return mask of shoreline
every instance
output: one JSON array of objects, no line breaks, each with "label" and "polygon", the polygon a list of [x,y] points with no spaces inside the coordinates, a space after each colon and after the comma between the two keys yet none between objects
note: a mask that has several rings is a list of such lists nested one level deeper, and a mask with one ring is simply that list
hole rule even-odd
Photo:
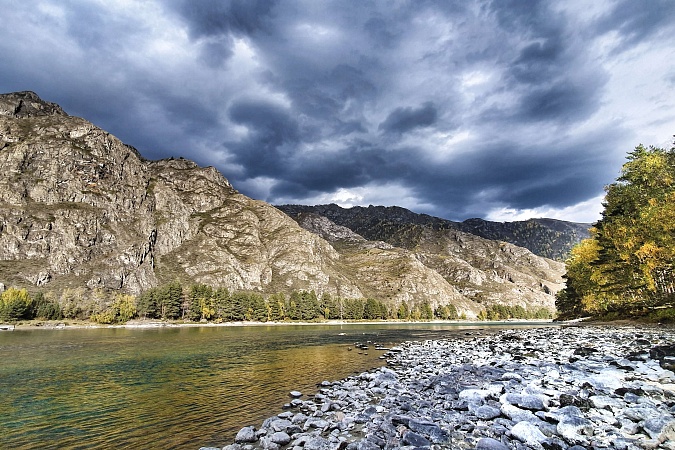
[{"label": "shoreline", "polygon": [[483,325],[487,326],[506,325],[549,325],[553,326],[564,325],[566,322],[555,322],[550,319],[535,319],[527,320],[514,319],[503,321],[472,321],[452,320],[414,321],[350,321],[330,320],[318,322],[265,322],[245,321],[216,323],[212,322],[201,323],[197,322],[169,322],[153,320],[149,321],[139,320],[130,321],[124,324],[101,324],[85,321],[31,321],[31,323],[22,323],[12,324],[15,330],[44,330],[67,329],[114,329],[119,328],[142,329],[167,328],[208,327],[253,327],[276,326],[332,326],[355,325],[450,325],[473,327]]},{"label": "shoreline", "polygon": [[675,450],[675,326],[585,324],[581,326],[535,328],[471,334],[462,338],[403,343],[386,354],[387,366],[334,382],[322,381],[317,394],[304,400],[300,393],[293,393],[285,411],[267,419],[260,425],[248,425],[241,429],[232,444],[221,447],[201,447],[207,450],[272,450],[298,448],[309,450],[369,450],[403,448],[502,450],[513,449],[580,450],[584,448],[609,448],[623,450],[656,449]]}]

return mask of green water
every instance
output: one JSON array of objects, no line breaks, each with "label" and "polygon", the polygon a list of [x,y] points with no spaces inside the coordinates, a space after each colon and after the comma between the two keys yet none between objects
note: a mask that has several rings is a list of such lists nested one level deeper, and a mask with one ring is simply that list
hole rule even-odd
[{"label": "green water", "polygon": [[0,448],[30,449],[35,448],[179,448],[194,449],[208,445],[221,446],[231,443],[236,432],[244,425],[259,425],[263,419],[279,412],[292,389],[308,393],[316,392],[316,384],[324,380],[335,380],[382,365],[381,353],[371,346],[367,355],[346,349],[357,341],[371,341],[391,345],[407,340],[465,335],[466,326],[383,324],[378,325],[214,327],[139,329],[99,329],[21,330],[0,333]]}]

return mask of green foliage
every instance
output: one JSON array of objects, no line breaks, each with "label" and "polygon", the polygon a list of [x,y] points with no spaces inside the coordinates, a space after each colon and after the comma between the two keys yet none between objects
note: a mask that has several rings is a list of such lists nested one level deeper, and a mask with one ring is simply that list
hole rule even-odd
[{"label": "green foliage", "polygon": [[13,322],[23,319],[28,319],[31,312],[32,302],[26,289],[17,289],[11,287],[0,294],[0,320],[4,321]]},{"label": "green foliage", "polygon": [[458,312],[456,308],[453,304],[448,304],[446,305],[439,305],[434,312],[434,315],[438,318],[444,320],[455,320],[459,318]]},{"label": "green foliage", "polygon": [[538,319],[552,319],[552,315],[551,311],[544,307],[538,308],[533,310],[525,308],[519,305],[512,305],[514,306],[494,304],[487,307],[479,313],[478,318],[480,320],[485,320],[496,321],[514,319],[523,319],[527,320]]},{"label": "green foliage", "polygon": [[32,317],[47,320],[61,320],[63,316],[60,305],[55,301],[42,293],[43,292],[38,292],[33,299],[33,308]]},{"label": "green foliage", "polygon": [[411,317],[411,312],[408,306],[407,302],[403,301],[399,306],[397,312],[397,318],[403,320],[409,320]]},{"label": "green foliage", "polygon": [[93,321],[104,324],[109,324],[124,323],[135,317],[137,312],[136,307],[136,300],[134,296],[123,294],[117,294],[113,303],[110,307],[99,313],[92,314],[91,319]]},{"label": "green foliage", "polygon": [[566,286],[557,296],[557,305],[562,319],[585,315],[605,315],[612,312],[618,313],[618,317],[631,317],[654,308],[671,306],[675,300],[675,274],[673,270],[675,259],[675,149],[668,150],[640,145],[630,153],[617,181],[607,187],[602,218],[592,230],[592,238],[581,243],[574,249],[567,263]]}]

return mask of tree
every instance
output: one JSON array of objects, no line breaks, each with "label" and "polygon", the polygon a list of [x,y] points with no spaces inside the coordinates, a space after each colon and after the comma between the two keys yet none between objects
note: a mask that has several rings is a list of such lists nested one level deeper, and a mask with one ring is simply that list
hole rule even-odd
[{"label": "tree", "polygon": [[136,306],[139,317],[146,319],[154,319],[158,318],[160,314],[158,304],[158,289],[152,288],[142,293],[137,299],[137,304]]},{"label": "tree", "polygon": [[372,298],[368,298],[365,303],[364,307],[363,318],[368,320],[381,319],[383,318],[381,312],[380,304],[376,300]]},{"label": "tree", "polygon": [[158,294],[158,305],[160,309],[161,317],[164,319],[174,320],[179,318],[181,314],[181,309],[183,302],[183,291],[180,282],[174,281],[161,289]]},{"label": "tree", "polygon": [[675,149],[667,150],[639,145],[629,154],[617,181],[607,187],[602,217],[592,229],[592,238],[579,244],[573,251],[567,263],[566,286],[556,297],[561,319],[586,314],[616,312],[625,315],[658,307],[672,307],[675,297]]},{"label": "tree", "polygon": [[397,315],[398,319],[405,320],[409,320],[411,316],[411,313],[409,308],[407,302],[403,301],[399,306],[398,310],[397,311]]},{"label": "tree", "polygon": [[284,320],[285,316],[285,305],[286,301],[284,293],[276,293],[268,296],[269,320],[274,321],[280,321]]},{"label": "tree", "polygon": [[16,321],[29,318],[28,316],[31,311],[32,303],[31,299],[26,289],[9,288],[0,294],[0,320],[13,322]]},{"label": "tree", "polygon": [[39,292],[34,296],[32,305],[33,311],[32,316],[36,318],[47,320],[59,320],[63,318],[63,314],[59,305],[54,299],[49,297],[41,292]]}]

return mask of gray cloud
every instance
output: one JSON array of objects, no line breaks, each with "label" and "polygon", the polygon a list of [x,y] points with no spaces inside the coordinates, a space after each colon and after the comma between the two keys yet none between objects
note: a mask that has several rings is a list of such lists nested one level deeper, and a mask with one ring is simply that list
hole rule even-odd
[{"label": "gray cloud", "polygon": [[435,105],[431,102],[427,102],[415,109],[411,107],[402,108],[402,107],[397,108],[388,115],[384,122],[379,125],[378,129],[386,132],[395,133],[404,133],[420,127],[428,127],[436,123],[438,117],[438,113]]},{"label": "gray cloud", "polygon": [[[594,3],[596,10],[542,1],[430,0],[409,3],[294,0],[288,2],[235,0],[182,0],[135,2],[124,8],[78,0],[66,2],[28,0],[0,7],[6,25],[0,47],[0,90],[7,91],[29,89],[110,131],[151,158],[186,156],[203,165],[215,165],[243,192],[270,201],[328,198],[339,190],[354,190],[366,205],[393,186],[401,192],[412,209],[455,219],[486,215],[498,208],[525,210],[548,207],[561,209],[600,195],[603,185],[614,180],[626,152],[649,134],[632,119],[648,112],[627,113],[621,97],[649,98],[636,81],[630,93],[616,83],[638,56],[617,56],[644,42],[667,56],[675,46],[666,36],[672,35],[675,6],[668,0],[636,4],[629,0]],[[662,73],[662,91],[671,87],[674,70],[668,58],[661,58]],[[659,103],[661,113],[647,122],[663,127],[671,101]]]}]

